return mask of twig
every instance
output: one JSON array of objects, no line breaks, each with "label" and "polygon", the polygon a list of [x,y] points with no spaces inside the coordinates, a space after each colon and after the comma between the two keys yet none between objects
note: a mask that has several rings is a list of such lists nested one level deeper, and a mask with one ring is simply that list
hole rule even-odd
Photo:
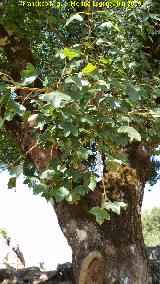
[{"label": "twig", "polygon": [[102,176],[102,180],[103,190],[102,200],[103,199],[102,201],[107,201],[108,199],[106,192],[106,190],[104,180],[104,176]]},{"label": "twig", "polygon": [[[15,81],[11,78],[12,77],[7,74],[2,72],[0,72],[0,76],[4,76],[8,78],[9,78],[9,82],[15,83],[13,82]],[[4,81],[6,81],[5,79]],[[3,79],[3,78],[2,77],[2,79]]]},{"label": "twig", "polygon": [[23,99],[22,104],[26,101],[33,92],[32,90],[30,93],[29,91],[29,94]]},{"label": "twig", "polygon": [[35,92],[33,91],[38,92],[50,92],[51,90],[51,88],[35,88],[31,87],[19,86],[15,86],[16,91],[17,89],[20,90],[32,91]]},{"label": "twig", "polygon": [[13,162],[8,164],[7,167],[8,168],[10,168],[11,167],[24,157],[29,153],[40,144],[37,143],[33,146],[27,151],[17,159],[13,161]]}]

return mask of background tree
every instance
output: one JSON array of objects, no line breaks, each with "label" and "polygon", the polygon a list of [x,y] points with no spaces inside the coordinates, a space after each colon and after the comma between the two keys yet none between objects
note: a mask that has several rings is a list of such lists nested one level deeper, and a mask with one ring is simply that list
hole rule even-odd
[{"label": "background tree", "polygon": [[147,246],[155,246],[160,245],[160,208],[158,207],[156,207],[150,210],[144,210],[142,213],[142,222],[144,241],[146,245]]},{"label": "background tree", "polygon": [[[73,265],[75,280],[78,284],[123,283],[148,283],[148,268],[142,233],[140,213],[144,187],[147,180],[157,180],[155,171],[159,165],[150,160],[151,151],[155,151],[159,141],[159,79],[159,20],[158,16],[159,6],[158,2],[150,3],[146,2],[141,6],[139,2],[131,7],[128,1],[117,7],[114,1],[110,2],[110,8],[91,5],[86,8],[79,2],[76,7],[70,3],[61,2],[61,7],[56,6],[35,7],[33,1],[20,5],[18,1],[6,0],[0,6],[3,15],[0,26],[1,64],[1,114],[2,142],[5,137],[10,137],[9,152],[1,158],[13,175],[8,184],[9,188],[14,187],[18,176],[23,171],[26,176],[25,182],[37,193],[52,201],[61,228],[73,250]],[[17,144],[12,143],[13,137]],[[97,183],[98,173],[100,177]]]}]

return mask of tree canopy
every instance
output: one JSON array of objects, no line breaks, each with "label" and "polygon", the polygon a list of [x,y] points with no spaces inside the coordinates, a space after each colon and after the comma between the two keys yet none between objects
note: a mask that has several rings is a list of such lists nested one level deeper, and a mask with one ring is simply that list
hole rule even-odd
[{"label": "tree canopy", "polygon": [[[36,1],[26,1],[4,0],[0,5],[0,9],[3,15],[0,24],[0,54],[1,65],[0,70],[1,81],[0,90],[0,99],[1,109],[0,113],[1,139],[0,161],[3,166],[12,172],[12,176],[8,184],[9,188],[15,187],[16,179],[23,171],[26,176],[25,183],[32,187],[35,194],[41,193],[47,199],[54,197],[58,202],[65,200],[71,204],[75,204],[90,191],[94,190],[99,169],[103,167],[117,171],[121,165],[129,162],[126,148],[132,144],[141,145],[137,154],[146,157],[156,153],[160,138],[160,109],[158,105],[160,98],[160,89],[159,56],[160,52],[159,37],[159,1],[119,1],[120,5],[117,7],[116,1],[108,1],[108,6],[99,7],[101,2],[91,2],[85,7],[80,1],[60,2],[56,1],[52,8],[49,3],[42,7],[35,6]],[[35,171],[27,156],[31,148],[23,152],[13,140],[13,137],[8,129],[13,128],[17,120],[27,126],[27,130],[35,141],[34,148],[38,146],[53,153],[53,159],[43,167],[39,167],[38,160]],[[97,221],[101,224],[105,219],[109,219],[109,210],[120,214],[120,208],[126,205],[122,202],[108,200],[104,187],[101,203],[91,209],[91,213],[96,216]],[[153,166],[147,177],[153,184],[158,178],[157,170],[159,166],[158,162],[153,160]],[[62,154],[54,159],[54,148]],[[19,65],[17,57],[21,63],[21,78],[19,74],[20,64]],[[25,67],[23,61],[26,56],[28,61]],[[42,1],[46,4],[52,1]],[[75,5],[71,2],[80,3]]]}]

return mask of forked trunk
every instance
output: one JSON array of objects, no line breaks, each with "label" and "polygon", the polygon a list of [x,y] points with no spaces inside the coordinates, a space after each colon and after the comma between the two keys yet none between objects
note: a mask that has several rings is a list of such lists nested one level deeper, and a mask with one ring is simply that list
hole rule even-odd
[{"label": "forked trunk", "polygon": [[144,168],[141,162],[137,160],[137,168],[135,168],[135,163],[131,162],[130,166],[120,166],[117,172],[110,173],[106,173],[104,177],[107,196],[111,201],[116,200],[125,202],[127,205],[126,209],[121,209],[121,215],[111,213],[111,220],[104,222],[101,226],[97,224],[94,218],[88,211],[91,208],[100,204],[100,200],[103,187],[101,182],[98,183],[94,192],[91,192],[75,206],[68,205],[67,203],[55,203],[54,208],[58,217],[60,226],[72,249],[73,253],[73,266],[76,284],[148,284],[148,266],[142,233],[141,222],[141,214],[140,216],[144,185]]}]

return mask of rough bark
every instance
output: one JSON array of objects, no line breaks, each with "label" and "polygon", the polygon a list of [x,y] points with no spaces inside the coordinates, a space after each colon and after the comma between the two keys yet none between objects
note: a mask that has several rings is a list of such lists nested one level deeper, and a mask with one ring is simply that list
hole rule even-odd
[{"label": "rough bark", "polygon": [[[110,200],[119,200],[123,201],[127,204],[127,208],[121,211],[120,216],[112,213],[110,221],[106,221],[103,225],[99,226],[88,212],[90,208],[100,203],[100,197],[103,189],[101,183],[98,183],[95,191],[88,194],[87,198],[81,200],[77,206],[68,206],[65,202],[53,205],[57,214],[60,226],[69,243],[73,251],[73,263],[74,275],[76,275],[76,284],[109,284],[113,283],[118,284],[137,284],[148,283],[148,269],[147,258],[144,246],[141,224],[140,210],[142,202],[144,183],[144,169],[143,162],[136,157],[137,148],[135,146],[135,157],[129,166],[122,166],[114,173],[105,173],[105,184],[107,195]],[[141,167],[141,172],[138,171]],[[135,167],[137,163],[137,169]]]},{"label": "rough bark", "polygon": [[[58,218],[60,226],[70,245],[73,251],[73,266],[76,284],[148,284],[148,268],[147,261],[142,234],[140,212],[145,181],[145,174],[149,154],[147,148],[143,145],[134,144],[127,149],[131,162],[126,166],[120,166],[116,172],[106,172],[104,177],[106,193],[111,201],[117,200],[126,202],[127,206],[126,210],[122,210],[120,217],[112,212],[110,221],[106,221],[101,227],[95,221],[95,219],[87,212],[94,206],[100,205],[101,199],[101,195],[103,188],[101,182],[98,183],[94,192],[90,192],[87,197],[83,198],[76,206],[71,206],[64,202],[53,205]],[[40,148],[29,134],[28,129],[28,125],[23,123],[20,119],[16,118],[11,122],[7,122],[6,129],[13,134],[24,151],[30,150],[28,154],[36,170],[43,168],[47,168],[51,156],[59,160],[59,151],[53,146],[53,155],[47,150]],[[11,73],[15,79],[19,79],[19,73],[26,65],[29,62],[33,63],[33,58],[29,50],[22,41],[17,41],[15,37],[11,36],[1,27],[0,31],[5,36],[0,42],[3,42],[7,56],[11,66]],[[22,90],[20,96],[25,95]]]}]

